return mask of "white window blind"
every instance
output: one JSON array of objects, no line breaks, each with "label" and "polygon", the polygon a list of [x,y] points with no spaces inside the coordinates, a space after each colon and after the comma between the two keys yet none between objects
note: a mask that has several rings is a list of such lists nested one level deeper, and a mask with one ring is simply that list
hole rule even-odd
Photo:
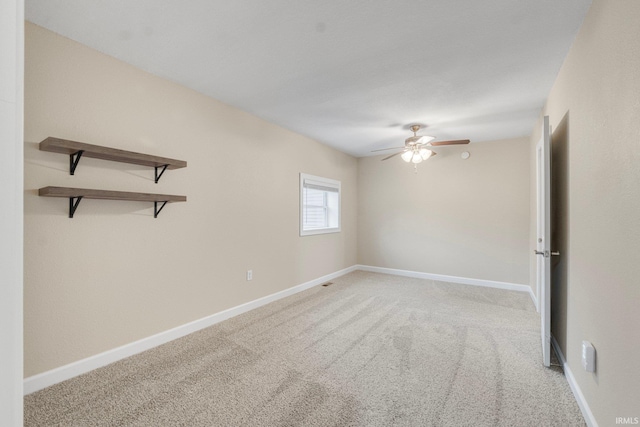
[{"label": "white window blind", "polygon": [[300,214],[301,218],[300,227],[300,233],[302,236],[307,235],[336,232],[340,232],[340,182],[338,181],[306,174],[300,174]]}]

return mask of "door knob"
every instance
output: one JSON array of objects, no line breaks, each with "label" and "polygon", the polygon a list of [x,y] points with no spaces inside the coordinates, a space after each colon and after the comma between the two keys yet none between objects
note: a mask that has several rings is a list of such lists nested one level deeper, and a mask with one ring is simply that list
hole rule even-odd
[{"label": "door knob", "polygon": [[534,254],[537,255],[544,255],[544,252],[540,251],[534,250]]},{"label": "door knob", "polygon": [[560,256],[560,252],[558,251],[551,251],[551,256]]}]

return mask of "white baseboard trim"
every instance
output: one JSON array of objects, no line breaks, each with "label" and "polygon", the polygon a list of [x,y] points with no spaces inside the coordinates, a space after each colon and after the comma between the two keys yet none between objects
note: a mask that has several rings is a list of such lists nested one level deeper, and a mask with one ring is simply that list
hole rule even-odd
[{"label": "white baseboard trim", "polygon": [[551,343],[563,367],[564,373],[584,418],[586,423],[590,427],[598,427],[597,421],[593,415],[588,404],[569,367],[557,341],[553,335],[551,335]]},{"label": "white baseboard trim", "polygon": [[380,273],[402,276],[415,278],[428,279],[447,282],[487,287],[525,292],[529,294],[536,306],[536,299],[531,287],[526,285],[480,279],[476,279],[456,276],[452,276],[404,270],[387,268],[362,265],[357,265],[358,270]]},{"label": "white baseboard trim", "polygon": [[24,379],[23,386],[24,396],[55,384],[88,372],[187,335],[238,315],[321,284],[338,277],[357,270],[356,265],[344,269],[278,292],[188,323],[151,336],[60,367]]}]

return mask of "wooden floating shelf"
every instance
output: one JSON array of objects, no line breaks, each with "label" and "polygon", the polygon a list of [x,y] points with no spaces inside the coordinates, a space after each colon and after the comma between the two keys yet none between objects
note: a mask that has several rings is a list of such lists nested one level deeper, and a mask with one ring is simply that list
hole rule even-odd
[{"label": "wooden floating shelf", "polygon": [[[155,181],[157,182],[166,169],[172,170],[186,167],[188,162],[184,161],[128,151],[90,144],[52,137],[48,137],[39,144],[39,150],[44,151],[66,154],[70,156],[70,174],[74,175],[75,170],[81,157],[86,157],[151,167],[155,167]],[[157,172],[161,169],[160,173]]]},{"label": "wooden floating shelf", "polygon": [[[178,195],[173,195],[116,191],[78,188],[48,186],[39,189],[39,196],[50,197],[60,197],[69,199],[69,217],[72,218],[79,203],[83,198],[89,199],[110,200],[139,201],[154,202],[154,218],[156,218],[166,203],[173,202],[186,202],[186,196]],[[158,203],[163,203],[159,208]]]}]

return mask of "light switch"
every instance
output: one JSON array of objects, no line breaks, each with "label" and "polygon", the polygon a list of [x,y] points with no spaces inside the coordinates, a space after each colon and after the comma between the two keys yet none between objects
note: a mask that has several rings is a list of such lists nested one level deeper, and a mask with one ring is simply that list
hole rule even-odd
[{"label": "light switch", "polygon": [[584,369],[588,372],[595,372],[595,349],[591,343],[587,341],[582,341],[582,364]]}]

